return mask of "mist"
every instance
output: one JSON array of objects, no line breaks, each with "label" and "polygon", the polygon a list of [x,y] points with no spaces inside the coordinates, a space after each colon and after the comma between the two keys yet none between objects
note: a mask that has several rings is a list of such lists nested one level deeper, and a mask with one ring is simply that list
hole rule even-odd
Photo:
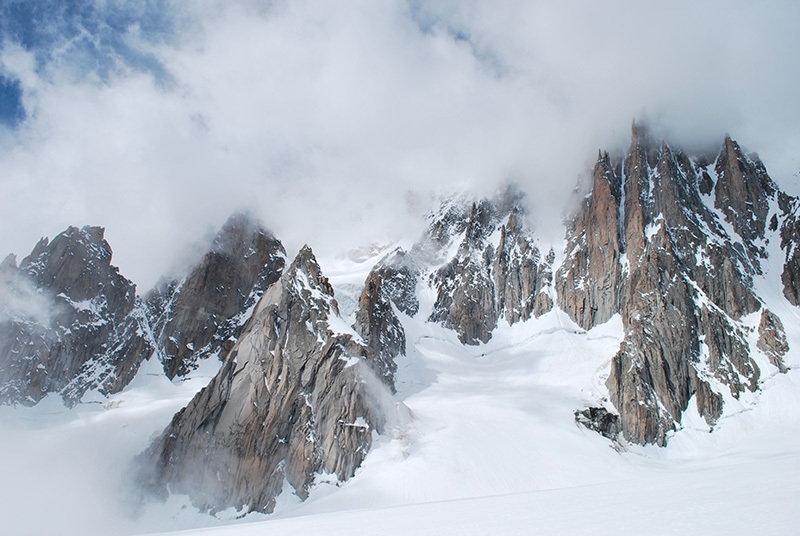
[{"label": "mist", "polygon": [[464,188],[486,196],[508,181],[517,181],[528,192],[534,218],[542,232],[559,233],[562,209],[578,178],[590,168],[598,148],[611,149],[627,144],[632,120],[646,120],[679,144],[718,144],[726,132],[762,157],[775,180],[791,193],[799,193],[800,104],[796,100],[800,70],[795,57],[800,41],[793,25],[800,17],[796,3],[684,2],[650,6],[628,1],[558,4],[543,2],[344,2],[206,2],[150,2],[136,9],[124,2],[97,2],[72,23],[36,19],[47,39],[17,39],[21,32],[5,31],[0,52],[0,77],[18,83],[24,118],[1,135],[0,252],[25,255],[41,236],[53,236],[69,225],[103,225],[122,273],[146,290],[196,243],[213,233],[234,210],[246,209],[258,215],[292,251],[307,242],[322,256],[368,242],[384,242],[407,234],[439,195]]},{"label": "mist", "polygon": [[22,322],[31,321],[42,326],[49,325],[51,316],[54,312],[55,304],[53,300],[37,290],[32,281],[21,274],[15,264],[6,265],[0,264],[0,323],[9,322]]}]

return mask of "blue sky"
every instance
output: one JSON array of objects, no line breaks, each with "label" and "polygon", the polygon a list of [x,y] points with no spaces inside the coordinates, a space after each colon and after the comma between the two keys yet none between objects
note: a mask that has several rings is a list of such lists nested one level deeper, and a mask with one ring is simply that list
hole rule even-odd
[{"label": "blue sky", "polygon": [[115,70],[115,61],[120,60],[136,69],[160,71],[160,67],[154,55],[145,53],[130,44],[127,38],[133,27],[138,28],[139,35],[143,40],[153,43],[169,41],[175,33],[174,13],[165,0],[129,2],[115,0],[96,2],[81,0],[4,0],[0,5],[0,30],[4,44],[14,43],[36,54],[38,67],[45,70],[49,63],[60,60],[83,64],[84,73],[94,72],[106,81],[110,72]]},{"label": "blue sky", "polygon": [[[131,37],[131,29],[135,27],[138,39],[150,44],[168,42],[173,36],[175,30],[172,11],[166,1],[130,2],[115,1],[99,3],[82,0],[4,0],[0,5],[0,40],[4,47],[17,46],[34,54],[37,72],[45,76],[54,65],[69,65],[77,78],[97,77],[101,81],[107,82],[111,76],[127,69],[151,73],[160,82],[169,78],[163,66],[153,54],[136,46]],[[0,73],[0,123],[13,129],[26,118],[21,85],[11,72]]]},{"label": "blue sky", "polygon": [[40,236],[53,236],[69,225],[104,225],[121,271],[145,288],[192,253],[186,244],[201,242],[236,209],[254,210],[292,249],[308,242],[317,250],[333,250],[416,232],[413,226],[436,195],[462,187],[488,194],[505,181],[518,180],[530,194],[534,218],[542,232],[558,233],[563,207],[580,176],[592,165],[597,149],[625,146],[633,118],[649,119],[657,130],[683,145],[718,145],[726,132],[762,156],[774,179],[792,193],[800,194],[800,62],[799,3],[786,1],[754,3],[743,0],[657,3],[611,0],[607,2],[364,0],[237,0],[155,1],[83,0],[0,0],[0,253],[26,254]]}]

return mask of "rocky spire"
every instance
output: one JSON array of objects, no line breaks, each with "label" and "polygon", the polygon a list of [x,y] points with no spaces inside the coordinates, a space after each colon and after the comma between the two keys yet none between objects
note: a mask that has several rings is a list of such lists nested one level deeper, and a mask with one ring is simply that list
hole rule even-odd
[{"label": "rocky spire", "polygon": [[374,351],[343,326],[331,285],[323,275],[310,248],[304,247],[284,275],[263,294],[254,312],[216,377],[175,417],[164,432],[141,457],[144,482],[149,489],[162,493],[187,493],[198,507],[214,511],[232,506],[249,511],[271,512],[286,480],[299,496],[305,498],[317,474],[331,474],[341,481],[351,478],[371,446],[373,431],[382,431],[386,418],[383,404],[390,393],[384,383],[377,379],[368,361]]},{"label": "rocky spire", "polygon": [[131,380],[141,362],[152,350],[143,306],[136,297],[134,284],[121,275],[111,263],[112,250],[104,238],[104,228],[87,226],[82,228],[70,227],[51,241],[43,238],[17,268],[13,257],[8,257],[0,267],[0,291],[5,297],[4,313],[0,320],[0,403],[35,404],[49,393],[59,393],[67,404],[78,402],[86,391],[96,389],[105,394],[119,391]]},{"label": "rocky spire", "polygon": [[[691,397],[697,395],[698,412],[712,425],[721,413],[724,397],[737,397],[745,390],[756,390],[761,372],[752,357],[745,326],[739,320],[763,307],[752,291],[752,278],[760,272],[759,260],[769,201],[776,191],[762,166],[742,155],[737,145],[727,137],[715,166],[689,157],[665,143],[657,145],[643,129],[634,124],[630,154],[617,166],[602,153],[594,169],[593,189],[568,228],[568,256],[558,272],[559,305],[586,330],[620,312],[626,336],[613,361],[607,383],[610,401],[619,417],[611,416],[598,408],[578,413],[579,420],[607,434],[618,430],[631,442],[665,444],[667,433],[679,423]],[[764,336],[764,344],[781,349],[780,325],[764,321],[776,331]],[[715,209],[719,210],[737,233],[731,237]],[[715,185],[715,207],[703,199],[711,194],[711,183]],[[782,370],[779,356],[772,362]]]},{"label": "rocky spire", "polygon": [[744,155],[738,144],[727,135],[715,166],[717,179],[714,190],[715,207],[721,210],[738,235],[749,243],[764,237],[769,211],[769,200],[775,196],[777,188],[767,174],[763,165],[757,157],[750,158]]},{"label": "rocky spire", "polygon": [[264,291],[281,276],[285,263],[285,251],[281,243],[266,229],[244,212],[230,217],[215,237],[210,249],[182,280],[173,280],[151,293],[147,300],[161,359],[168,377],[183,376],[195,367],[199,359],[214,355],[224,354],[232,345],[249,315],[250,310]]},{"label": "rocky spire", "polygon": [[[555,253],[550,252],[543,260],[532,233],[525,224],[524,194],[513,185],[496,197],[471,203],[469,210],[457,210],[448,202],[433,220],[428,233],[411,252],[430,251],[438,246],[439,257],[457,243],[455,254],[430,274],[429,281],[436,291],[437,297],[429,319],[456,331],[462,343],[475,344],[487,342],[500,319],[504,318],[510,323],[527,320],[533,315],[540,315],[552,309],[552,265]],[[446,228],[450,234],[446,239],[443,233]]]},{"label": "rocky spire", "polygon": [[[600,153],[594,168],[592,195],[586,200],[586,205],[569,225],[567,251],[567,259],[557,273],[556,284],[561,307],[570,313],[577,323],[585,329],[605,322],[619,311],[622,287],[622,281],[624,237],[620,219],[624,214],[620,175],[613,170],[608,153]],[[597,283],[587,287],[585,281]]]}]

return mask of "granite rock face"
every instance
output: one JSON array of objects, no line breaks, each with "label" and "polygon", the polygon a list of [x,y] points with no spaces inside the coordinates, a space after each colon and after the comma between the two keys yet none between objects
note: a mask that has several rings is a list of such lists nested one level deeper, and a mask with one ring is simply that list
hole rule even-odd
[{"label": "granite rock face", "polygon": [[422,265],[438,266],[428,276],[428,284],[434,288],[437,296],[429,319],[456,331],[462,343],[474,345],[487,342],[501,317],[511,324],[544,314],[553,307],[552,266],[555,257],[552,251],[543,259],[532,232],[525,223],[524,195],[513,187],[496,197],[467,204],[457,199],[446,202],[432,220],[427,232],[411,251]]},{"label": "granite rock face", "polygon": [[796,306],[800,306],[800,247],[800,220],[798,216],[798,209],[800,205],[798,198],[779,192],[777,197],[779,207],[782,213],[779,220],[776,214],[770,221],[770,229],[775,230],[780,226],[781,248],[785,253],[785,260],[781,278],[783,285],[783,292],[788,301]]},{"label": "granite rock face", "polygon": [[195,367],[199,359],[226,353],[234,343],[260,295],[280,277],[285,261],[283,246],[265,229],[245,214],[236,214],[227,221],[200,262],[184,278],[160,285],[143,300],[137,296],[134,284],[120,275],[118,269],[110,264],[112,251],[99,227],[69,228],[50,242],[44,238],[18,266],[12,254],[0,266],[0,297],[3,304],[0,314],[0,403],[35,404],[50,392],[58,392],[68,405],[76,404],[88,390],[107,395],[120,391],[132,380],[141,362],[155,354],[162,362],[168,378],[184,375]]},{"label": "granite rock face", "polygon": [[[601,152],[594,170],[592,190],[568,227],[566,259],[556,274],[559,306],[586,330],[620,313],[626,337],[612,363],[607,385],[610,401],[620,416],[614,423],[624,438],[632,442],[665,444],[668,433],[679,424],[691,398],[696,395],[697,410],[711,426],[721,413],[725,396],[737,397],[757,388],[761,371],[753,359],[743,318],[763,308],[753,291],[753,277],[762,273],[761,262],[766,256],[765,241],[771,209],[778,190],[757,158],[745,156],[737,144],[727,137],[714,164],[702,158],[692,158],[665,143],[657,144],[643,127],[634,125],[632,144],[625,158],[617,162]],[[774,315],[766,313],[764,345],[782,348]],[[592,418],[584,412],[581,421]],[[603,428],[600,420],[592,427]]]},{"label": "granite rock face", "polygon": [[778,316],[766,309],[763,309],[760,322],[758,328],[758,336],[757,347],[767,355],[771,363],[781,371],[786,373],[787,369],[783,361],[783,356],[787,353],[789,349],[783,324]]},{"label": "granite rock face", "polygon": [[[588,329],[595,325],[604,323],[619,311],[622,291],[622,275],[623,265],[621,258],[624,247],[625,235],[621,218],[623,207],[621,178],[613,169],[607,154],[600,154],[594,169],[592,193],[585,205],[568,225],[567,257],[571,260],[569,264],[564,264],[558,272],[556,282],[559,303],[583,329]],[[592,281],[592,285],[586,285],[587,280]]]},{"label": "granite rock face", "polygon": [[223,356],[237,338],[253,307],[264,291],[280,277],[286,263],[286,253],[281,243],[266,229],[245,213],[232,215],[214,238],[211,248],[185,277],[162,285],[148,296],[147,303],[160,358],[168,377],[183,376],[195,368],[199,360],[216,354]]},{"label": "granite rock face", "polygon": [[373,268],[366,280],[361,294],[353,328],[362,338],[371,353],[368,362],[372,364],[375,373],[394,391],[394,375],[397,368],[395,357],[406,354],[406,338],[404,329],[391,304],[400,311],[411,316],[418,312],[419,304],[416,294],[416,286],[419,274],[411,259],[404,251],[398,249]]},{"label": "granite rock face", "polygon": [[[263,294],[254,312],[216,377],[175,417],[163,433],[141,457],[144,485],[158,493],[188,493],[196,505],[210,511],[234,507],[248,511],[271,512],[286,480],[303,499],[319,475],[333,475],[341,481],[351,478],[371,447],[373,431],[380,432],[386,424],[386,409],[390,395],[386,376],[378,378],[374,372],[382,365],[369,362],[376,356],[375,348],[361,342],[338,315],[338,304],[309,247],[302,250],[284,275]],[[380,289],[374,286],[363,304],[368,314],[385,306]]]},{"label": "granite rock face", "polygon": [[42,239],[18,267],[12,255],[0,264],[0,285],[4,303],[0,321],[0,403],[34,405],[51,392],[59,394],[68,406],[77,403],[86,391],[95,389],[104,394],[117,393],[133,378],[142,360],[153,351],[144,306],[136,296],[135,285],[123,276],[111,262],[112,252],[101,227],[71,227],[50,241]]}]

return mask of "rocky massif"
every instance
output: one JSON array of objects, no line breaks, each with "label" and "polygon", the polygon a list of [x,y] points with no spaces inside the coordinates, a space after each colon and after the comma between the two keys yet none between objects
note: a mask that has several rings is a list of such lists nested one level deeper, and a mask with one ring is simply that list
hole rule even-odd
[{"label": "rocky massif", "polygon": [[3,297],[0,325],[0,403],[36,404],[49,393],[58,393],[68,405],[78,402],[86,391],[95,389],[104,394],[117,392],[126,386],[138,369],[142,356],[153,350],[147,335],[147,321],[142,302],[136,295],[134,283],[123,277],[111,263],[111,248],[105,240],[103,228],[86,226],[81,229],[71,227],[50,241],[42,239],[28,256],[17,265],[12,255],[0,264],[0,293]]},{"label": "rocky massif", "polygon": [[[612,408],[595,408],[578,413],[578,420],[612,437],[619,431],[625,439],[639,443],[665,443],[668,432],[675,429],[693,396],[699,413],[712,426],[720,415],[726,398],[757,389],[762,371],[756,361],[762,350],[777,369],[784,370],[781,357],[787,350],[780,320],[766,308],[754,291],[753,277],[763,275],[762,262],[766,257],[768,222],[774,232],[780,219],[788,221],[789,215],[780,211],[777,188],[756,156],[747,157],[733,140],[727,137],[717,158],[690,157],[665,143],[656,143],[643,127],[634,125],[632,144],[626,157],[613,162],[607,153],[601,153],[594,168],[592,189],[568,227],[567,257],[556,275],[559,306],[586,330],[620,313],[626,334],[618,354],[612,360],[607,385]],[[760,311],[761,338],[757,348],[751,348],[747,337],[753,328],[747,319]]]},{"label": "rocky massif", "polygon": [[165,281],[143,298],[136,295],[136,287],[111,264],[112,251],[100,227],[69,228],[51,241],[43,238],[32,252],[17,265],[12,254],[0,266],[0,292],[3,304],[0,329],[0,402],[33,405],[49,393],[59,393],[67,404],[76,404],[87,391],[96,390],[103,394],[117,393],[130,382],[142,361],[156,354],[169,378],[184,375],[195,367],[199,359],[225,354],[235,341],[257,300],[267,287],[278,279],[284,268],[285,252],[280,242],[246,214],[236,214],[229,219],[215,237],[209,250],[185,276]]},{"label": "rocky massif", "polygon": [[[289,267],[282,243],[244,213],[230,217],[199,261],[182,276],[169,278],[142,297],[111,262],[111,250],[100,227],[69,228],[51,241],[44,239],[18,264],[12,255],[0,264],[0,403],[33,405],[52,392],[72,406],[90,391],[103,395],[123,390],[145,359],[158,359],[168,379],[187,375],[204,359],[220,359],[221,369],[139,457],[139,481],[154,494],[185,493],[203,510],[271,511],[286,484],[303,499],[320,479],[343,481],[354,475],[378,434],[389,427],[402,400],[394,397],[398,358],[416,343],[405,332],[409,322],[438,324],[453,331],[451,344],[482,345],[499,329],[545,315],[565,313],[584,331],[620,316],[625,336],[607,369],[607,398],[592,407],[575,409],[578,422],[615,440],[663,445],[693,407],[712,429],[732,401],[758,389],[764,377],[784,372],[789,344],[781,319],[758,293],[756,283],[774,277],[789,304],[800,305],[799,201],[779,190],[756,155],[747,155],[728,137],[715,154],[694,155],[652,138],[644,127],[635,125],[629,150],[619,158],[600,151],[587,188],[566,223],[565,250],[541,243],[529,220],[524,193],[512,186],[491,198],[452,197],[429,215],[427,229],[412,247],[393,249],[370,268],[360,292],[348,299],[357,309],[343,320],[332,287],[309,247],[303,248]],[[770,258],[779,243],[782,259]]]},{"label": "rocky massif", "polygon": [[231,349],[220,372],[173,420],[142,458],[147,486],[157,491],[187,493],[201,509],[216,510],[233,506],[239,510],[271,512],[286,480],[302,499],[320,474],[333,475],[338,481],[351,477],[371,447],[372,431],[381,432],[391,411],[391,370],[385,368],[393,355],[382,355],[382,347],[369,337],[378,328],[393,325],[391,308],[383,301],[372,277],[368,280],[358,315],[368,342],[360,339],[340,318],[333,290],[309,248],[303,248],[282,278],[264,293],[238,342]]}]

